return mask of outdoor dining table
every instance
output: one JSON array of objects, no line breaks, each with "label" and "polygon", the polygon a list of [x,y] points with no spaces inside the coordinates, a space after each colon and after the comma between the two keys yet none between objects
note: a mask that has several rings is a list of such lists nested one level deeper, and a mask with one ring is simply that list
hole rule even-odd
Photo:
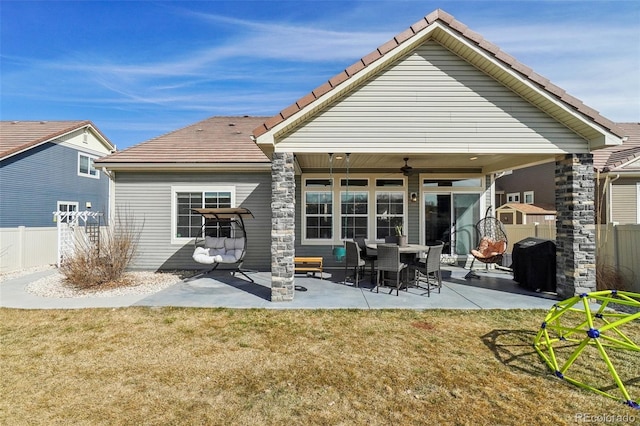
[{"label": "outdoor dining table", "polygon": [[[418,244],[405,244],[407,245],[398,246],[400,255],[402,262],[406,263],[410,265],[415,263],[418,257],[424,258],[429,250],[430,246]],[[378,244],[390,244],[388,243],[367,243],[366,246],[369,249],[373,250],[377,250]],[[404,281],[406,285],[410,285],[409,275],[409,271],[407,268]]]},{"label": "outdoor dining table", "polygon": [[[401,255],[406,254],[413,254],[418,255],[423,252],[425,253],[429,251],[430,246],[418,244],[407,244],[402,246],[397,246],[399,247],[399,251]],[[384,244],[382,243],[367,243],[366,245],[368,249],[375,250],[377,249],[378,244]]]}]

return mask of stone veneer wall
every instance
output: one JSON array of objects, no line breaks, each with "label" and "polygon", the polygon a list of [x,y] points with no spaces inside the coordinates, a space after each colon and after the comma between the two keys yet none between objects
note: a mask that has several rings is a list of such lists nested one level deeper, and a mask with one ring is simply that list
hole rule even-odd
[{"label": "stone veneer wall", "polygon": [[295,244],[295,181],[294,158],[293,153],[274,153],[272,160],[272,200],[271,204],[272,216],[271,245],[271,301],[292,301],[294,296],[294,266]]},{"label": "stone veneer wall", "polygon": [[557,213],[556,230],[557,257],[556,262],[557,291],[559,296],[566,298],[579,294],[594,291],[596,287],[596,279],[595,270],[596,266],[595,221],[595,186],[592,154],[569,154],[556,162],[556,175],[555,180],[556,192],[555,201]]}]

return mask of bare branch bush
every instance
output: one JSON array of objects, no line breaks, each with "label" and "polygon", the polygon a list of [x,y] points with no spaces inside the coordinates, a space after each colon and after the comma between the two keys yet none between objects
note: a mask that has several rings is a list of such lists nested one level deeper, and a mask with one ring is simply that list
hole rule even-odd
[{"label": "bare branch bush", "polygon": [[136,255],[140,236],[143,225],[137,225],[133,214],[128,210],[123,211],[119,210],[115,220],[109,226],[102,230],[98,244],[90,242],[84,233],[76,233],[74,253],[63,261],[59,271],[64,275],[68,283],[83,288],[101,286],[115,287],[129,284],[122,276]]}]

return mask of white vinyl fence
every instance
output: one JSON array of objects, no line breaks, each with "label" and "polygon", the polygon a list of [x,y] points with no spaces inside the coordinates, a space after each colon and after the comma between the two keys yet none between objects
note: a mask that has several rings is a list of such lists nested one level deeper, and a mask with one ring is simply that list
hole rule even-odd
[{"label": "white vinyl fence", "polygon": [[58,238],[56,227],[27,228],[23,226],[15,228],[6,228],[0,229],[0,273],[4,273],[28,268],[46,265],[55,264],[57,260],[57,248]]},{"label": "white vinyl fence", "polygon": [[27,228],[23,226],[15,228],[0,228],[0,274],[28,268],[55,264],[60,267],[60,260],[72,253],[76,242],[80,238],[92,240],[99,237],[101,225],[102,212],[78,211],[63,212],[52,212],[57,222],[57,227],[35,227]]}]

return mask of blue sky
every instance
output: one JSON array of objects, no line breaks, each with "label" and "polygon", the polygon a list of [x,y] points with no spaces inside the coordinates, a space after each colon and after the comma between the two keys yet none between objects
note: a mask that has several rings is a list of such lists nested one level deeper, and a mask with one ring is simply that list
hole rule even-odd
[{"label": "blue sky", "polygon": [[640,2],[633,0],[599,1],[425,1],[378,0],[360,1],[82,1],[1,1],[0,6],[0,115],[3,120],[92,120],[103,133],[121,149],[215,115],[273,115],[439,7],[608,118],[619,122],[640,121]]}]

